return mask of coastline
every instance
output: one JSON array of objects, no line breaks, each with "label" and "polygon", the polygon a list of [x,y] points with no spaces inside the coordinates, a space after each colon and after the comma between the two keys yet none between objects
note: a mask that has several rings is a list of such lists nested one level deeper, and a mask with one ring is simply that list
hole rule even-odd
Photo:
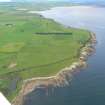
[{"label": "coastline", "polygon": [[[94,51],[95,50],[96,38],[95,34],[92,32],[90,32],[90,39],[80,50],[80,56],[78,61],[73,63],[70,67],[67,67],[59,71],[55,76],[47,77],[41,77],[29,79],[23,81],[23,84],[21,89],[17,97],[12,101],[12,105],[22,105],[24,100],[24,98],[25,96],[33,91],[39,87],[50,87],[48,86],[57,87],[63,87],[69,85],[69,82],[71,80],[70,76],[71,77],[73,72],[75,72],[75,71],[85,67],[87,66],[86,60],[87,61],[89,55],[91,55]],[[69,80],[67,79],[69,78]]]}]

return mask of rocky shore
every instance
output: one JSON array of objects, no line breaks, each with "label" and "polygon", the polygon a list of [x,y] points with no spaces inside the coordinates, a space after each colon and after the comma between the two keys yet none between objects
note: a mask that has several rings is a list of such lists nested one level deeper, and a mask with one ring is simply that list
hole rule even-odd
[{"label": "rocky shore", "polygon": [[36,89],[41,87],[46,88],[50,86],[53,87],[63,87],[69,85],[72,75],[72,73],[79,69],[87,67],[87,63],[86,62],[88,58],[88,56],[89,56],[95,51],[96,37],[94,33],[92,32],[89,34],[91,35],[90,39],[86,44],[86,45],[81,48],[80,52],[80,56],[77,62],[75,62],[69,67],[67,67],[63,69],[58,73],[54,76],[48,77],[44,77],[34,78],[23,81],[23,85],[20,92],[19,93],[17,97],[13,100],[12,105],[23,105],[24,100],[25,96],[26,96],[30,93]]}]

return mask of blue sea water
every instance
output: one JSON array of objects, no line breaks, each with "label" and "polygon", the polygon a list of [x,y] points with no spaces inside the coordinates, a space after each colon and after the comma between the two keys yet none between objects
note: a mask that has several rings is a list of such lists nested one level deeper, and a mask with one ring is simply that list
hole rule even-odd
[{"label": "blue sea water", "polygon": [[90,57],[89,58],[87,62],[88,63],[88,67],[86,69],[82,70],[81,71],[74,74],[69,86],[62,88],[58,88],[54,89],[54,90],[50,88],[47,90],[48,94],[46,94],[46,92],[47,91],[38,89],[27,95],[26,99],[25,97],[24,105],[105,105],[105,8],[103,7],[88,7],[80,6],[77,6],[73,7],[57,7],[50,10],[40,12],[44,17],[53,19],[58,22],[66,26],[87,29],[91,31],[95,32],[97,39],[98,42],[96,46],[96,50],[95,54]]}]

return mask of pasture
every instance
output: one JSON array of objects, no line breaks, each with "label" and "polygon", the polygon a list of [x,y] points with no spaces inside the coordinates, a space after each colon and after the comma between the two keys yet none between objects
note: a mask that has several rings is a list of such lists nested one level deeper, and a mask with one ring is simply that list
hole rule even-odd
[{"label": "pasture", "polygon": [[33,77],[50,76],[54,75],[61,70],[61,69],[71,65],[73,62],[78,60],[80,48],[86,44],[90,37],[90,33],[88,31],[79,29],[69,28],[65,27],[62,25],[53,21],[54,20],[46,19],[44,18],[39,15],[33,14],[31,14],[26,11],[8,10],[4,11],[3,10],[0,16],[0,91],[2,91],[9,99],[9,100],[13,99],[16,95],[21,86],[23,80],[28,79]]}]

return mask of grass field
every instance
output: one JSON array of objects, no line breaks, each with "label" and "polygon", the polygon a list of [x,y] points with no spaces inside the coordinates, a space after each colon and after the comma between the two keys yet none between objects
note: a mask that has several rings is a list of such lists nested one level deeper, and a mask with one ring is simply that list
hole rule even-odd
[{"label": "grass field", "polygon": [[[31,14],[25,11],[21,11],[11,10],[12,9],[4,11],[6,10],[0,12],[1,13],[0,18],[0,91],[2,91],[11,101],[16,94],[20,88],[23,80],[34,77],[45,76],[50,76],[55,74],[61,70],[63,68],[70,65],[79,58],[79,52],[81,47],[89,40],[90,36],[88,31],[77,29],[70,28],[66,28],[63,26],[51,20],[45,19],[39,15]],[[66,34],[69,33],[71,34]]]}]

